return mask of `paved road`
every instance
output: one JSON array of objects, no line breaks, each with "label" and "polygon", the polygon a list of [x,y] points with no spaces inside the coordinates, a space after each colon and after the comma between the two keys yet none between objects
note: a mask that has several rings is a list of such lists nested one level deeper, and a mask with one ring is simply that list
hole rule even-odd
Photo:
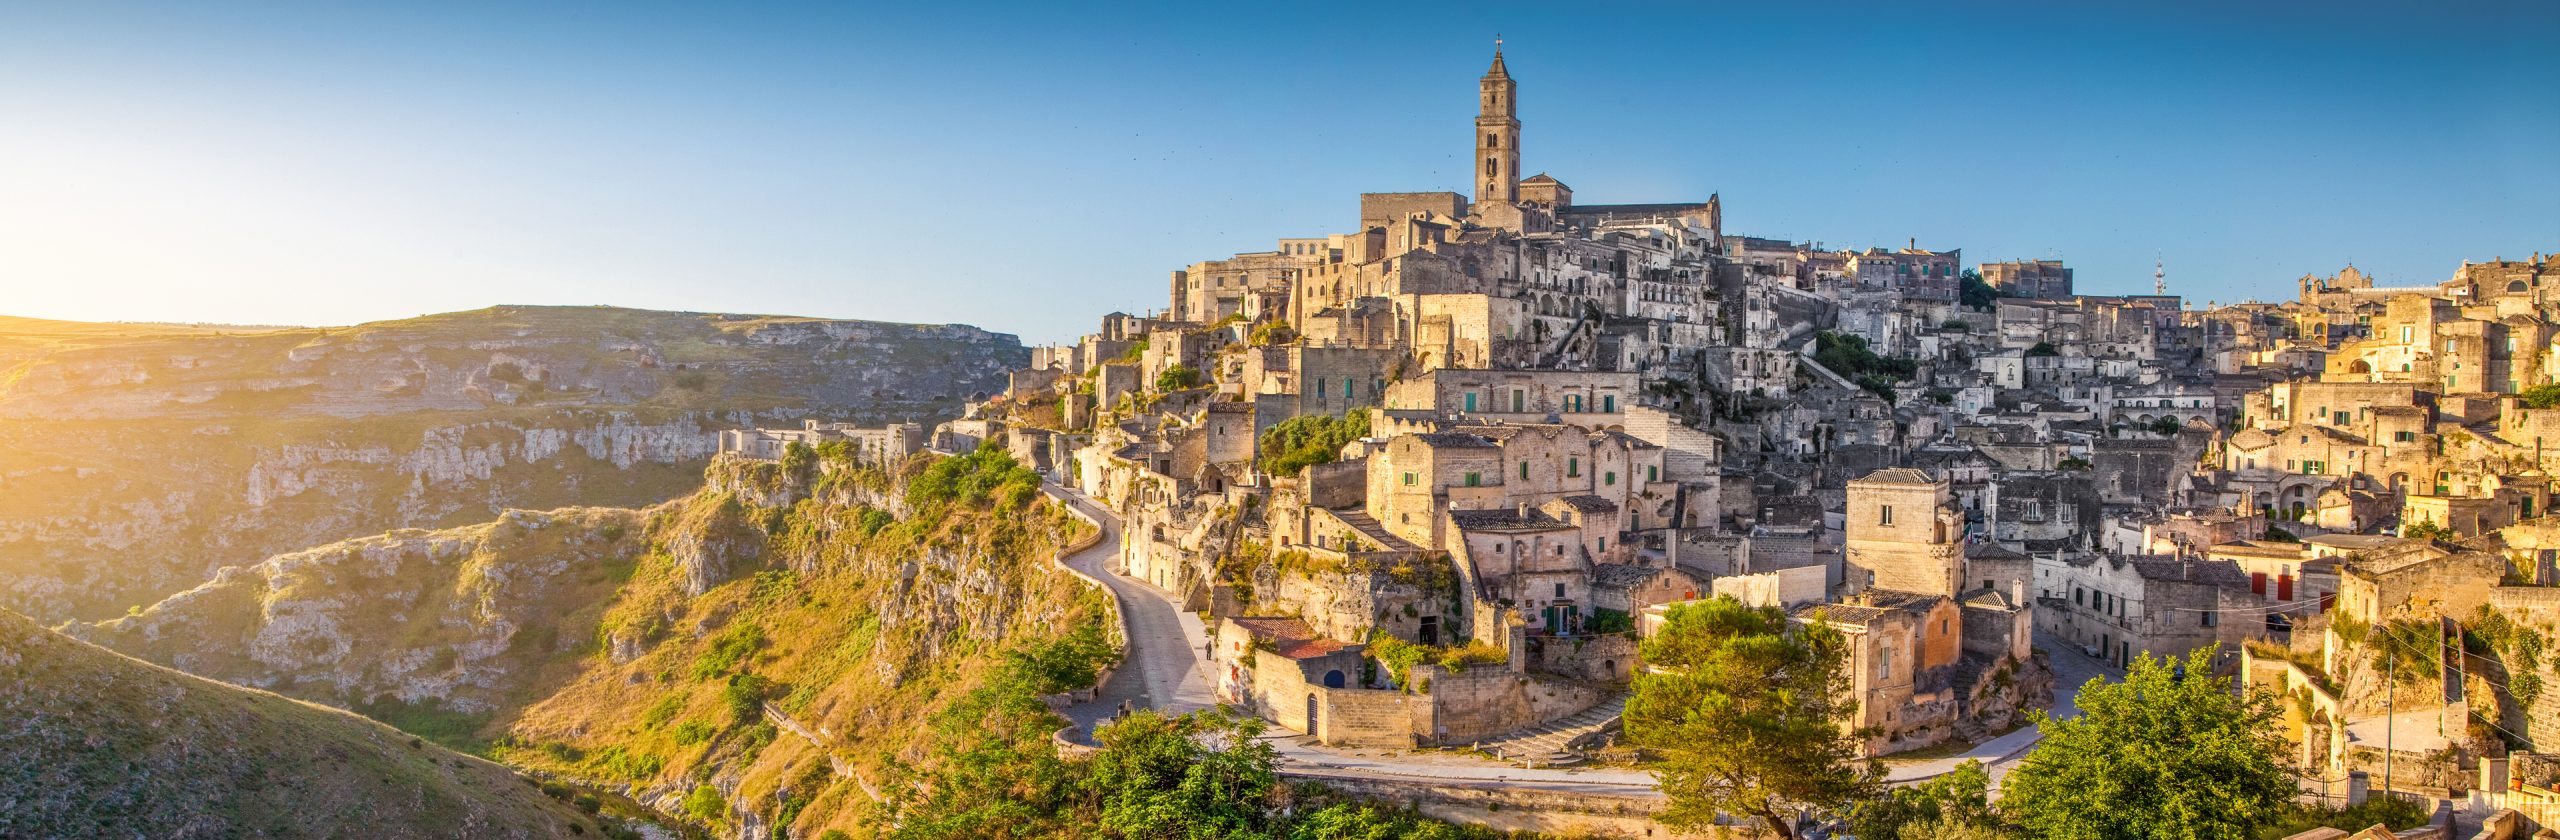
[{"label": "paved road", "polygon": [[[2033,726],[2026,726],[1984,742],[1959,755],[1915,762],[1898,762],[1888,759],[1888,781],[1896,783],[1918,782],[1949,772],[1966,760],[1982,761],[1995,782],[2013,768],[2041,737],[2041,732]],[[2038,646],[2048,652],[2048,661],[2054,672],[2054,702],[2048,712],[2056,718],[2076,717],[2079,713],[2076,703],[2076,693],[2092,678],[2116,679],[2122,676],[2121,671],[2082,653],[2075,647],[2056,639],[2038,636]]]},{"label": "paved road", "polygon": [[1122,532],[1120,520],[1103,507],[1071,491],[1051,488],[1051,494],[1102,523],[1104,536],[1097,544],[1066,559],[1067,565],[1101,580],[1112,590],[1129,625],[1127,660],[1114,672],[1093,701],[1070,706],[1065,713],[1080,734],[1088,736],[1096,724],[1112,717],[1126,700],[1132,708],[1152,708],[1175,714],[1216,705],[1206,669],[1202,664],[1203,624],[1195,614],[1179,609],[1171,595],[1144,582],[1110,572],[1109,566],[1121,550]]}]

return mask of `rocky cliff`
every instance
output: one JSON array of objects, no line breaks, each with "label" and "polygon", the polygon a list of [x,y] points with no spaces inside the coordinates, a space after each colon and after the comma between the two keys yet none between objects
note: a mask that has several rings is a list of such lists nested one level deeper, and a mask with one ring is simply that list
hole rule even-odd
[{"label": "rocky cliff", "polygon": [[1104,602],[1049,560],[1088,526],[1036,495],[1037,478],[998,454],[860,466],[830,452],[802,466],[718,460],[695,495],[650,508],[511,511],[480,525],[363,537],[221,570],[203,584],[117,620],[66,625],[70,633],[199,674],[356,709],[512,764],[593,781],[732,837],[761,838],[788,824],[808,837],[827,827],[858,828],[874,802],[864,789],[888,764],[908,758],[933,711],[971,688],[1006,649],[1101,631]]},{"label": "rocky cliff", "polygon": [[0,612],[0,726],[0,837],[537,838],[598,837],[629,833],[544,794],[534,782],[491,762],[462,756],[354,715],[174,672],[60,636],[15,613]]},{"label": "rocky cliff", "polygon": [[638,508],[695,489],[721,429],[811,416],[863,423],[948,417],[971,395],[1001,389],[1004,373],[1028,359],[1016,338],[975,328],[573,307],[501,307],[345,328],[260,330],[62,323],[0,318],[0,603],[47,621],[110,616],[203,580],[212,570],[357,535],[484,522],[503,509],[584,505]]}]

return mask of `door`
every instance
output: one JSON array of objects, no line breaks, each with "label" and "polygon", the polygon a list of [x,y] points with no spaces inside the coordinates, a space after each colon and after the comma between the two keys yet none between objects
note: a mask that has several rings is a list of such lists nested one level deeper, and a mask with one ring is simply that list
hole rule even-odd
[{"label": "door", "polygon": [[1320,737],[1320,708],[1318,698],[1313,694],[1308,694],[1306,702],[1306,734]]}]

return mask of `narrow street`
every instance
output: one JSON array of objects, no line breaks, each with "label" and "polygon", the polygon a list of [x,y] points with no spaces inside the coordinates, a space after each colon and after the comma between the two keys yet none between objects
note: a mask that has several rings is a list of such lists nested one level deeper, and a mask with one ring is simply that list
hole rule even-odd
[{"label": "narrow street", "polygon": [[[2041,739],[2041,733],[2031,724],[1978,744],[1961,754],[1942,758],[1912,761],[1898,761],[1888,758],[1888,781],[1898,784],[1919,782],[1950,772],[1964,761],[1975,760],[1984,763],[1995,784]],[[2118,679],[2123,675],[2121,671],[2082,653],[2074,646],[2040,635],[2036,639],[2039,649],[2046,651],[2054,674],[2054,700],[2048,712],[2056,718],[2069,718],[2079,715],[2076,699],[2077,692],[2092,678]]]}]

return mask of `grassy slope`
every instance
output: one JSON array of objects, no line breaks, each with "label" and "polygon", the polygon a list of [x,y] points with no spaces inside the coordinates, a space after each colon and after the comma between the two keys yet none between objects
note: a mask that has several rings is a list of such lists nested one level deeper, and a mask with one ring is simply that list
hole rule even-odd
[{"label": "grassy slope", "polygon": [[553,838],[604,834],[596,819],[562,804],[504,767],[449,752],[351,714],[178,673],[56,635],[13,613],[0,613],[0,719],[10,723],[0,729],[0,837],[126,836],[185,837]]},{"label": "grassy slope", "polygon": [[[281,556],[256,569],[239,569],[150,609],[81,631],[113,646],[221,679],[268,681],[278,691],[356,708],[406,729],[505,761],[620,787],[665,811],[683,812],[683,799],[708,784],[717,808],[700,821],[726,830],[787,815],[806,837],[828,827],[859,828],[870,801],[853,774],[837,775],[832,756],[875,783],[887,761],[911,758],[932,713],[983,681],[1002,650],[1103,622],[1102,602],[1047,559],[1087,526],[1042,500],[1016,509],[994,500],[955,503],[898,522],[884,509],[904,502],[905,478],[837,464],[814,481],[787,476],[777,465],[719,462],[705,491],[646,511],[587,509],[512,514],[502,522],[357,540]],[[378,693],[394,663],[448,668],[462,646],[489,641],[490,618],[504,618],[503,652],[481,662],[486,688],[456,691],[496,705],[487,713],[461,714],[394,702]],[[264,633],[303,638],[270,625],[306,626],[320,614],[348,646],[331,668],[299,672],[249,655]],[[758,708],[765,700],[822,733],[824,749],[768,724]],[[293,677],[351,670],[364,676],[351,692],[332,682]]]}]

